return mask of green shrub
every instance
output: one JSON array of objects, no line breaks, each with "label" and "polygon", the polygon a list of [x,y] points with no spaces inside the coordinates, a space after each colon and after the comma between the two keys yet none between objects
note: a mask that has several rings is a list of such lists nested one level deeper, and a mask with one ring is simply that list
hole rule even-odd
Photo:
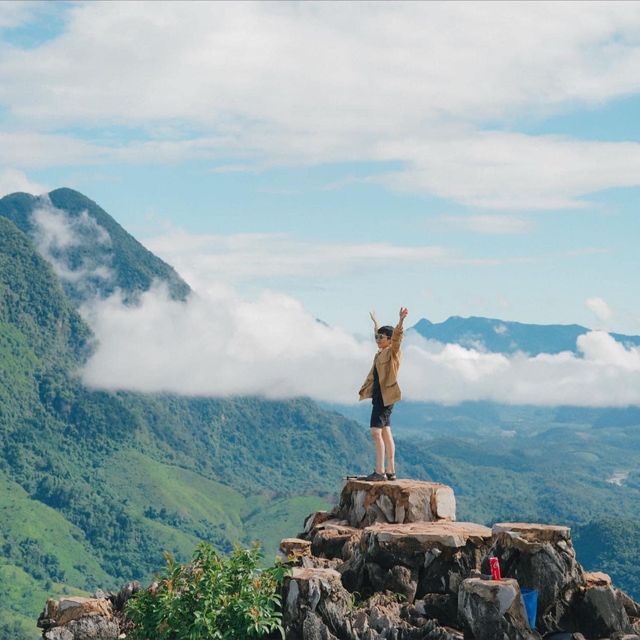
[{"label": "green shrub", "polygon": [[135,627],[128,637],[134,640],[237,640],[258,638],[277,631],[284,638],[284,631],[281,624],[281,606],[279,588],[287,572],[285,567],[277,565],[267,569],[258,569],[260,550],[257,544],[250,549],[243,549],[237,546],[228,557],[221,556],[210,544],[202,543],[196,549],[191,563],[184,565],[178,564],[170,554],[166,554],[167,565],[155,588],[138,592],[128,603],[126,614]]}]

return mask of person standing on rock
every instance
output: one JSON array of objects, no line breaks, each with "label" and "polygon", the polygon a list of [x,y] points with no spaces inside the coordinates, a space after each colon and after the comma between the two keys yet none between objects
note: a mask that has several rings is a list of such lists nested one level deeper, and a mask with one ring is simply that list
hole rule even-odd
[{"label": "person standing on rock", "polygon": [[395,446],[391,430],[391,414],[395,403],[401,399],[401,394],[397,379],[401,358],[400,346],[403,336],[403,323],[408,313],[407,308],[401,307],[397,327],[385,326],[379,327],[375,312],[371,312],[370,316],[374,324],[374,334],[378,349],[370,371],[359,392],[359,400],[372,398],[372,410],[370,423],[371,433],[375,448],[376,464],[374,472],[367,476],[366,480],[375,481],[396,480],[395,459]]}]

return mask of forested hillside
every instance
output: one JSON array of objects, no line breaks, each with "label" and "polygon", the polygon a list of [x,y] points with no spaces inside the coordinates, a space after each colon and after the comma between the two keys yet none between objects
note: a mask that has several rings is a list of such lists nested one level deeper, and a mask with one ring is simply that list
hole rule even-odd
[{"label": "forested hillside", "polygon": [[[94,344],[91,331],[76,310],[87,290],[64,283],[38,252],[29,217],[37,203],[28,195],[16,194],[0,199],[0,619],[0,638],[16,639],[34,620],[48,594],[115,587],[132,578],[148,579],[161,564],[163,550],[173,550],[180,559],[189,556],[198,540],[208,540],[224,551],[259,537],[270,554],[281,537],[295,535],[306,513],[334,502],[344,473],[370,471],[372,459],[364,403],[346,418],[332,407],[322,408],[306,398],[277,403],[259,398],[210,399],[87,390],[80,382],[77,371]],[[526,520],[568,524],[574,528],[579,559],[589,568],[610,571],[618,585],[638,597],[640,593],[637,569],[640,532],[636,509],[640,496],[640,435],[637,408],[590,410],[514,407],[477,403],[448,407],[401,404],[396,415],[398,468],[401,476],[448,482],[457,493],[459,518],[489,524],[501,520]],[[179,300],[189,291],[174,271],[143,248],[99,207],[77,192],[63,189],[50,193],[50,201],[80,217],[89,215],[112,239],[96,249],[101,257],[106,256],[114,274],[111,284],[93,292],[107,296],[114,282],[125,287],[131,302],[155,277],[168,283]],[[56,257],[65,260],[88,260],[86,243],[79,255],[72,250]]]},{"label": "forested hillside", "polygon": [[37,241],[43,240],[43,215],[45,222],[53,216],[55,225],[55,211],[64,212],[65,221],[77,238],[69,239],[54,228],[58,233],[57,241],[48,244],[47,251],[60,266],[70,272],[84,271],[82,278],[63,279],[64,290],[76,303],[95,295],[107,296],[117,289],[132,297],[137,293],[149,289],[154,279],[164,282],[175,299],[184,299],[191,289],[171,267],[145,248],[97,204],[79,192],[66,188],[61,188],[50,192],[47,196],[36,197],[25,193],[10,194],[0,199],[0,216],[10,220],[29,237]]},{"label": "forested hillside", "polygon": [[91,333],[65,295],[49,265],[37,254],[31,241],[12,223],[0,217],[0,430],[2,446],[0,460],[0,549],[0,619],[31,621],[47,595],[69,588],[115,587],[132,578],[148,578],[161,562],[163,551],[169,549],[186,558],[199,539],[207,539],[226,551],[235,542],[263,539],[272,554],[279,539],[290,533],[308,512],[325,504],[324,496],[335,491],[347,468],[362,469],[366,440],[360,427],[335,413],[322,411],[311,401],[269,402],[256,398],[219,400],[104,393],[85,389],[76,377],[77,367],[91,343]]}]

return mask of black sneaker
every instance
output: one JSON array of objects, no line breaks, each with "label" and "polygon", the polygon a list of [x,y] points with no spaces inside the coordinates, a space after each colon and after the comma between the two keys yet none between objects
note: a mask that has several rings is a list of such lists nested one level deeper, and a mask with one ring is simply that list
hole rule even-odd
[{"label": "black sneaker", "polygon": [[375,471],[363,478],[364,480],[369,481],[384,481],[388,478],[387,477],[384,473],[380,474]]},{"label": "black sneaker", "polygon": [[397,478],[396,473],[386,473],[386,479],[389,481],[395,481]]}]

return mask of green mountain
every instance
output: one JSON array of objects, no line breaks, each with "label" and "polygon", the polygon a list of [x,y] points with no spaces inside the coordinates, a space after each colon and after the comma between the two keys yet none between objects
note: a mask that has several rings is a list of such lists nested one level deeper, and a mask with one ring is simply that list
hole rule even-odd
[{"label": "green mountain", "polygon": [[14,193],[0,199],[0,216],[12,221],[18,228],[33,239],[38,239],[38,227],[34,212],[40,210],[52,215],[63,215],[74,235],[73,241],[59,242],[48,248],[52,256],[61,267],[71,272],[85,271],[83,279],[62,279],[66,293],[76,302],[80,302],[93,295],[108,296],[118,289],[131,298],[140,292],[148,290],[154,279],[167,284],[173,298],[183,300],[189,294],[190,288],[171,267],[149,251],[127,232],[108,214],[94,202],[79,192],[66,188],[61,188],[50,192],[47,196],[35,197],[25,193]]},{"label": "green mountain", "polygon": [[[23,193],[0,199],[0,639],[33,637],[33,622],[47,595],[115,587],[132,578],[147,580],[162,563],[162,551],[169,550],[186,560],[198,540],[207,539],[223,550],[260,538],[270,556],[280,538],[296,534],[306,513],[333,504],[345,472],[369,471],[372,457],[367,427],[304,398],[279,403],[258,398],[215,399],[93,391],[83,387],[76,373],[91,347],[92,333],[76,311],[84,290],[71,288],[38,253],[29,214],[38,204]],[[467,403],[457,408],[432,406],[416,408],[407,403],[405,418],[396,424],[398,463],[401,475],[447,482],[457,491],[459,518],[490,524],[501,519],[561,522],[575,527],[579,557],[589,568],[609,570],[620,587],[639,596],[634,546],[640,530],[636,509],[640,495],[640,431],[633,407],[606,418],[564,409],[505,407],[488,403]],[[90,265],[108,248],[114,280],[132,299],[155,278],[170,283],[173,272],[128,235],[94,203],[72,190],[56,190],[49,195],[54,206],[108,230],[110,242],[88,225],[96,244],[77,243]],[[370,409],[362,403],[352,416],[361,420]],[[187,295],[188,290],[173,282],[175,296]]]},{"label": "green mountain", "polygon": [[[326,506],[347,469],[363,470],[363,455],[367,442],[361,428],[336,413],[322,411],[311,401],[270,402],[257,398],[218,400],[98,392],[84,388],[75,375],[91,334],[66,295],[50,266],[39,256],[29,238],[11,222],[0,217],[0,569],[0,620],[23,623],[33,620],[49,592],[115,587],[132,578],[148,579],[161,562],[163,551],[169,549],[185,560],[199,539],[209,540],[225,551],[235,543],[263,539],[268,554],[273,554],[279,539],[294,532],[308,512]],[[308,451],[316,452],[310,464]]]}]

